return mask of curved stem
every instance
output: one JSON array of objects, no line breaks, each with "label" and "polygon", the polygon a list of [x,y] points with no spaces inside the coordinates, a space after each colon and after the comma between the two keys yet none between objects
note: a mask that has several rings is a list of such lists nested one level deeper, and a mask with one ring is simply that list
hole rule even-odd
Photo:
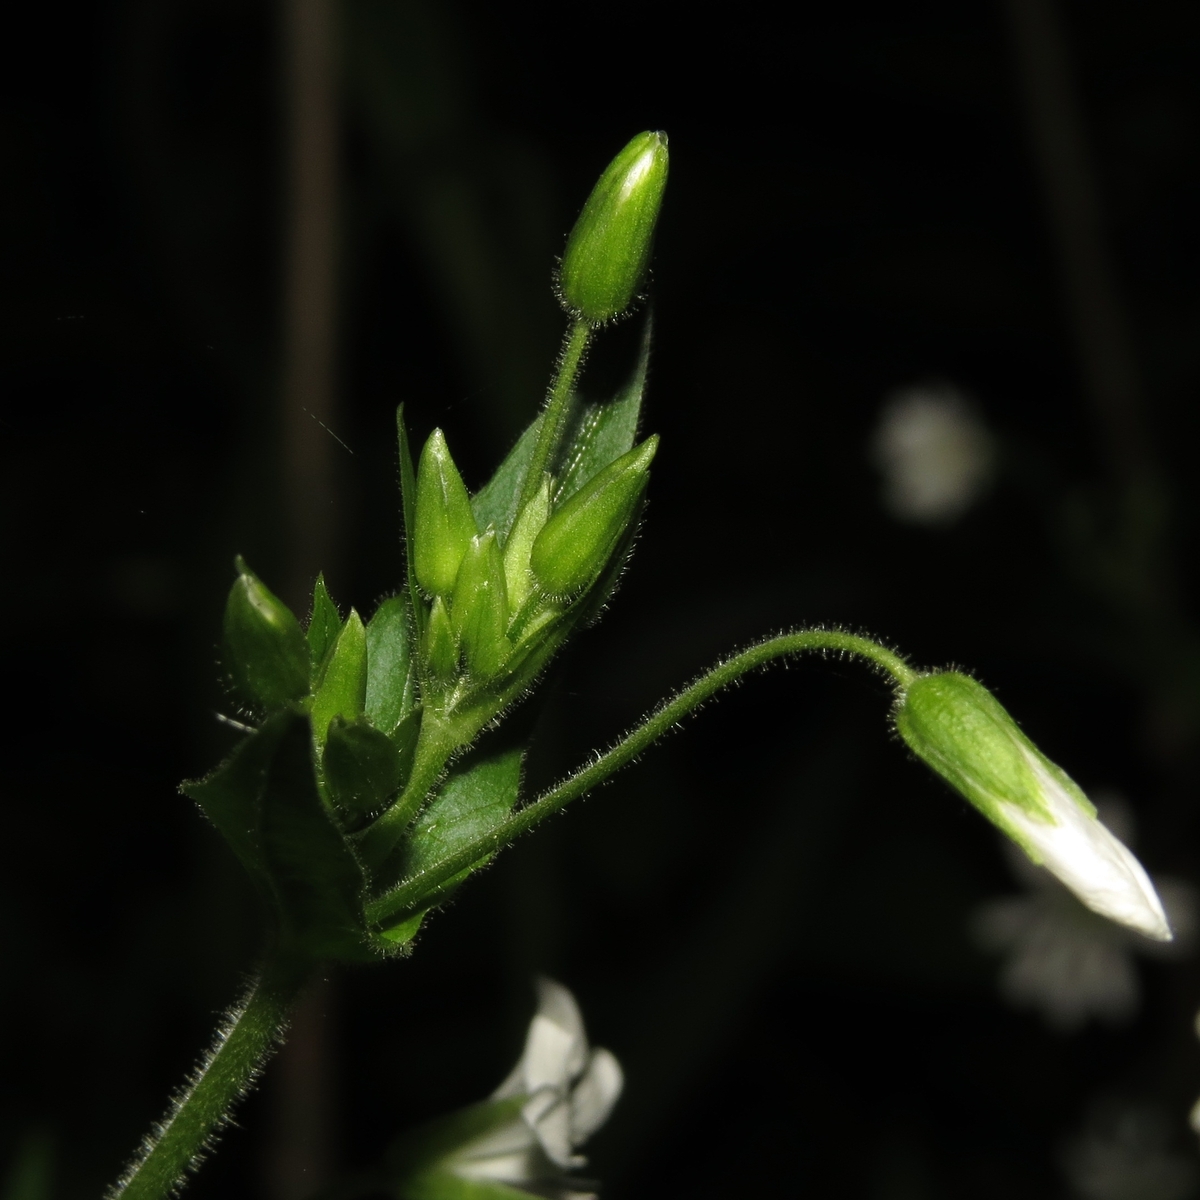
[{"label": "curved stem", "polygon": [[573,322],[566,335],[554,378],[547,399],[535,448],[528,464],[517,509],[518,513],[535,495],[540,485],[543,473],[549,465],[560,440],[575,381],[592,334],[592,327],[587,321],[578,320]]},{"label": "curved stem", "polygon": [[129,1166],[109,1191],[105,1200],[160,1200],[176,1192],[185,1175],[197,1167],[218,1132],[229,1120],[232,1107],[252,1088],[268,1058],[282,1041],[289,1011],[309,975],[310,967],[277,958],[269,962],[219,1027],[213,1045],[172,1102],[164,1118],[152,1127]]},{"label": "curved stem", "polygon": [[861,657],[892,678],[899,689],[905,688],[919,675],[896,654],[868,638],[832,630],[804,630],[776,636],[746,650],[717,665],[662,705],[647,719],[602,755],[521,809],[493,830],[366,905],[371,921],[391,921],[408,909],[416,909],[424,897],[446,880],[508,844],[530,828],[602,782],[633,759],[718,692],[749,672],[779,659],[813,651]]}]

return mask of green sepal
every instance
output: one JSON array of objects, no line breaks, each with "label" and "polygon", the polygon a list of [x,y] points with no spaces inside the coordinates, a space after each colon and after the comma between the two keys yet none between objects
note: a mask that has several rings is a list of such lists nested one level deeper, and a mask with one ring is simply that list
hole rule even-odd
[{"label": "green sepal", "polygon": [[[517,802],[520,787],[523,751],[518,748],[494,756],[467,762],[452,769],[438,795],[420,816],[404,843],[400,883],[409,883],[427,869],[493,829],[508,817]],[[422,911],[445,897],[492,856],[487,855],[425,895],[419,906]]]},{"label": "green sepal", "polygon": [[383,601],[366,627],[367,675],[365,712],[377,729],[389,735],[415,704],[415,682],[410,653],[409,618],[404,597],[394,596]]},{"label": "green sepal", "polygon": [[414,552],[416,479],[404,415],[404,405],[400,404],[396,411],[396,418],[404,549],[405,553],[405,576],[415,633],[419,639],[424,631],[426,609],[420,593],[416,575]]},{"label": "green sepal", "polygon": [[340,614],[327,589],[323,573],[319,573],[314,585],[312,603],[306,635],[310,652],[310,684],[316,684],[327,654],[334,643],[342,625]]},{"label": "green sepal", "polygon": [[440,595],[434,601],[429,613],[422,652],[426,674],[432,679],[446,681],[457,674],[459,653],[457,637],[448,608]]},{"label": "green sepal", "polygon": [[609,164],[594,188],[572,230],[564,254],[559,277],[560,298],[570,313],[595,325],[621,315],[637,297],[649,258],[668,173],[667,137],[662,132],[648,131],[635,136]]},{"label": "green sepal", "polygon": [[365,717],[351,722],[335,716],[329,726],[322,758],[324,777],[335,805],[350,830],[357,829],[380,812],[388,799],[400,789],[403,764],[397,748],[388,736],[374,727]]},{"label": "green sepal", "polygon": [[1003,811],[1003,805],[1016,805],[1034,816],[1052,820],[1043,800],[1044,790],[1035,773],[1033,761],[1051,774],[1085,812],[1094,815],[1095,809],[1080,788],[1057,766],[1039,751],[994,696],[975,680],[958,672],[948,671],[919,676],[908,685],[899,700],[894,714],[896,729],[912,751],[991,820],[1010,833]]},{"label": "green sepal", "polygon": [[360,617],[352,608],[334,645],[328,653],[321,677],[312,701],[311,712],[315,745],[320,753],[331,720],[338,715],[351,722],[363,714],[366,697],[368,666],[366,633]]},{"label": "green sepal", "polygon": [[503,546],[515,519],[525,478],[540,432],[542,418],[540,414],[526,429],[489,481],[471,500],[472,509],[478,530],[494,528]]},{"label": "green sepal", "polygon": [[469,672],[479,679],[489,679],[495,675],[507,657],[511,648],[506,635],[509,614],[504,566],[495,532],[490,530],[472,540],[458,572],[451,608],[451,615],[460,648]]},{"label": "green sepal", "polygon": [[553,500],[559,507],[600,471],[632,449],[636,440],[648,370],[652,333],[652,320],[646,317],[636,366],[628,381],[612,399],[604,403],[583,405],[573,419],[562,458],[559,484]]},{"label": "green sepal", "polygon": [[239,556],[236,560],[238,575],[228,595],[224,617],[225,662],[236,686],[250,700],[270,710],[303,697],[309,690],[310,659],[308,643],[295,616],[287,606],[266,587]]},{"label": "green sepal", "polygon": [[466,1180],[449,1173],[444,1164],[458,1152],[520,1119],[526,1096],[516,1096],[500,1100],[485,1100],[416,1127],[399,1136],[386,1151],[383,1170],[390,1188],[403,1200],[510,1200],[514,1197],[528,1198],[529,1192],[488,1181]]},{"label": "green sepal", "polygon": [[478,532],[467,491],[450,454],[444,435],[440,429],[435,429],[425,444],[417,471],[413,547],[415,573],[420,585],[428,595],[448,597],[452,592],[459,566],[473,538]]},{"label": "green sepal", "polygon": [[275,895],[283,943],[292,953],[301,953],[316,961],[332,959],[359,961],[373,957],[363,924],[362,903],[366,885],[365,874],[320,797],[313,761],[310,722],[302,712],[283,712],[276,719],[280,725],[278,747],[268,767],[260,805],[259,825],[262,850]]},{"label": "green sepal", "polygon": [[504,549],[503,564],[510,612],[515,613],[520,610],[533,590],[533,581],[529,568],[529,564],[533,543],[548,519],[551,511],[551,479],[544,474],[541,486],[522,510],[514,524]]},{"label": "green sepal", "polygon": [[597,578],[627,531],[640,502],[648,480],[648,470],[657,448],[658,440],[656,434],[608,466],[594,477],[554,513],[535,541],[529,565],[539,588],[550,597],[566,597],[576,594]]},{"label": "green sepal", "polygon": [[400,765],[400,775],[399,788],[405,787],[411,774],[422,721],[422,709],[418,706],[405,715],[389,735],[399,757]]}]

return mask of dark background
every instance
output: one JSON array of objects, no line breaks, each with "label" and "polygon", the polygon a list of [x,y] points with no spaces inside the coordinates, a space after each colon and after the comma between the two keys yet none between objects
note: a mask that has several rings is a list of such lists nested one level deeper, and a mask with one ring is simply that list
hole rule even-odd
[{"label": "dark background", "polygon": [[[1181,0],[1071,0],[1057,6],[1117,300],[1139,375],[1123,411],[1145,438],[1130,459],[1090,375],[1005,6],[928,3],[724,7],[616,2],[600,7],[344,0],[340,13],[336,436],[336,597],[365,611],[400,582],[392,408],[404,400],[417,438],[443,425],[469,486],[478,487],[537,407],[563,325],[549,289],[555,255],[596,174],[636,130],[667,129],[673,158],[652,283],[656,336],[645,428],[661,433],[646,527],[611,611],[563,659],[522,717],[536,734],[529,785],[552,780],[722,653],[780,627],[824,620],[869,630],[927,664],[967,663],[1085,788],[1119,788],[1138,814],[1138,852],[1153,871],[1197,877],[1196,429],[1200,357],[1200,9]],[[226,752],[216,638],[235,551],[269,580],[284,572],[279,442],[287,171],[280,11],[259,0],[133,0],[26,7],[8,18],[0,83],[4,677],[8,688],[0,848],[0,1171],[31,1138],[53,1146],[56,1197],[96,1196],[192,1062],[255,959],[260,921],[233,858],[175,787]],[[627,1093],[591,1157],[612,1198],[773,1194],[901,1200],[1064,1196],[1060,1149],[1105,1097],[1157,1108],[1178,1155],[1195,1156],[1184,1117],[1200,1087],[1200,1051],[1190,1027],[1200,985],[1194,961],[1144,966],[1145,1003],[1132,1025],[1061,1035],[1000,1002],[996,966],[967,936],[971,910],[1016,888],[990,829],[907,757],[887,729],[887,688],[853,664],[812,661],[741,686],[593,798],[509,852],[424,931],[412,960],[337,975],[328,993],[333,1141],[341,1168],[362,1167],[405,1125],[488,1093],[516,1057],[538,970],[575,988],[594,1036],[626,1065]],[[867,446],[885,393],[933,377],[970,391],[1002,448],[997,484],[960,523],[938,530],[897,524],[883,509]],[[264,1164],[279,1114],[271,1073],[189,1195],[282,1195]],[[637,323],[606,334],[583,387],[600,396],[633,362]]]}]

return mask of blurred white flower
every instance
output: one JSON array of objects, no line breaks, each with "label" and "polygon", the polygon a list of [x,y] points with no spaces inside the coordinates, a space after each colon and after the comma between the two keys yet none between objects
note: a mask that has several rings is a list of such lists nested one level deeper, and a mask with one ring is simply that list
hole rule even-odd
[{"label": "blurred white flower", "polygon": [[[971,924],[975,939],[982,948],[1006,954],[1000,977],[1000,991],[1013,1006],[1038,1009],[1050,1026],[1066,1032],[1080,1028],[1092,1017],[1114,1024],[1131,1019],[1140,1005],[1140,987],[1134,953],[1160,957],[1182,956],[1190,950],[1196,919],[1196,891],[1181,880],[1157,879],[1157,890],[1177,940],[1170,944],[1106,920],[1086,906],[1046,869],[1035,865],[1006,842],[1004,850],[1018,879],[1026,885],[1026,894],[990,901],[975,912]],[[1129,811],[1118,798],[1099,800],[1100,814],[1106,824],[1128,837]]]},{"label": "blurred white flower", "polygon": [[872,458],[883,474],[883,504],[899,520],[922,524],[948,524],[962,516],[992,480],[995,456],[991,435],[962,393],[950,383],[936,383],[897,390],[886,397],[872,445]]},{"label": "blurred white flower", "polygon": [[[578,1149],[606,1121],[622,1090],[623,1076],[618,1060],[604,1048],[590,1049],[579,1008],[570,990],[555,982],[544,978],[538,982],[539,1005],[528,1031],[524,1052],[512,1072],[482,1108],[484,1128],[444,1155],[421,1182],[420,1196],[473,1196],[470,1184],[480,1184],[479,1195],[496,1196],[495,1185],[558,1200],[584,1200],[595,1195],[590,1184],[565,1173],[587,1165]],[[445,1187],[449,1175],[459,1182],[452,1187]]]},{"label": "blurred white flower", "polygon": [[1085,1200],[1183,1200],[1196,1194],[1197,1167],[1191,1159],[1170,1149],[1171,1125],[1154,1109],[1124,1105],[1111,1107],[1094,1115],[1085,1132],[1067,1145],[1062,1156],[1062,1166],[1075,1193]]}]

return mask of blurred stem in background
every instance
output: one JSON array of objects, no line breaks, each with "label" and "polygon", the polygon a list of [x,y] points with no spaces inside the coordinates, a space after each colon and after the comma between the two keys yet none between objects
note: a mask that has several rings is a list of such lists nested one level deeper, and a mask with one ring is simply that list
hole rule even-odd
[{"label": "blurred stem in background", "polygon": [[[285,600],[298,612],[303,612],[313,579],[321,568],[337,577],[337,445],[331,432],[335,425],[338,268],[338,115],[336,73],[336,18],[334,0],[283,0],[280,11],[286,117],[286,239],[284,260],[280,420],[287,556],[283,572]],[[267,1190],[273,1200],[303,1200],[326,1182],[334,1166],[336,1091],[334,988],[328,973],[323,973],[308,988],[293,1014],[290,1033],[272,1076],[273,1127],[264,1162]]]}]

